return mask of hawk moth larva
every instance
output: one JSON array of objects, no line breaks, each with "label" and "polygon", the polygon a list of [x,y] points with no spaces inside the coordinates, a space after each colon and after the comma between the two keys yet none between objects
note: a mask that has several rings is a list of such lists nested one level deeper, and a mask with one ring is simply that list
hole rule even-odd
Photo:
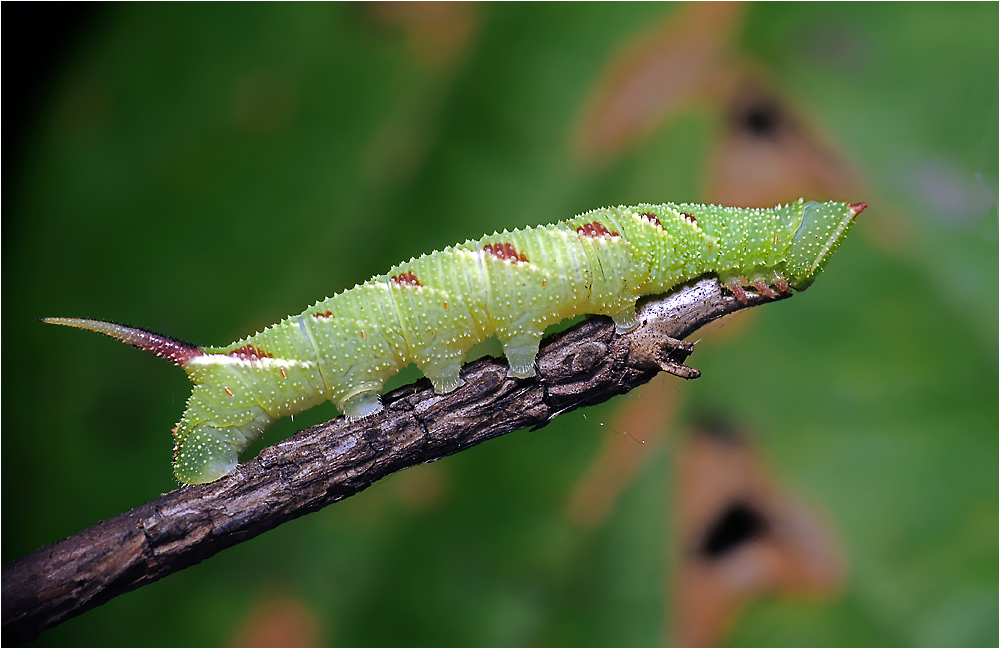
[{"label": "hawk moth larva", "polygon": [[644,295],[664,293],[679,284],[704,274],[716,274],[724,287],[746,303],[745,286],[769,296],[809,287],[867,203],[799,201],[770,209],[751,209],[689,204],[644,204],[595,210],[555,224],[492,234],[396,265],[385,274],[333,296],[254,335],[224,347],[200,347],[141,329],[100,321],[69,318],[47,318],[42,320],[103,333],[170,360],[184,369],[195,385],[175,434],[174,471],[178,480],[188,484],[211,482],[236,470],[239,455],[274,421],[331,399],[348,418],[363,418],[381,410],[379,395],[385,380],[413,361],[430,380],[438,393],[449,393],[461,385],[460,369],[472,345],[496,334],[509,362],[509,377],[533,377],[535,359],[545,327],[579,314],[610,315],[620,333],[635,328],[635,300]]}]

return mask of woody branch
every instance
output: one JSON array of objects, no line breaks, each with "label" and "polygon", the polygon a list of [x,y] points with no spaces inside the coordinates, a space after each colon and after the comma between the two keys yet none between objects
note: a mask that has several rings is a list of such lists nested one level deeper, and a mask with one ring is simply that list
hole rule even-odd
[{"label": "woody branch", "polygon": [[385,412],[370,419],[348,423],[342,416],[303,431],[266,449],[226,478],[207,484],[188,486],[3,565],[3,644],[26,643],[44,630],[139,587],[187,567],[279,525],[360,492],[378,480],[401,469],[445,457],[495,437],[529,426],[543,426],[556,416],[582,406],[600,403],[645,383],[662,370],[686,378],[697,378],[698,372],[682,364],[694,346],[679,340],[723,315],[770,300],[751,294],[747,305],[722,292],[716,279],[705,279],[666,296],[640,303],[638,329],[619,336],[608,318],[592,318],[544,342],[538,360],[539,377],[526,380],[507,379],[505,360],[481,359],[463,368],[464,386],[452,394],[436,395],[425,379],[384,396]]}]

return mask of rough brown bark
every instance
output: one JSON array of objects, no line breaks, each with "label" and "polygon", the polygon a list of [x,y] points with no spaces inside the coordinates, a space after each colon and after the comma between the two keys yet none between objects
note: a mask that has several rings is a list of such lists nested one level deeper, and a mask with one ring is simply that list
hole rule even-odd
[{"label": "rough brown bark", "polygon": [[[697,378],[698,372],[682,364],[694,345],[680,341],[701,326],[745,306],[721,291],[715,279],[705,279],[666,296],[645,302],[639,309],[639,328],[618,336],[608,318],[592,318],[547,340],[538,358],[539,377],[526,380],[507,379],[505,360],[481,359],[463,368],[464,386],[449,395],[436,395],[425,379],[384,396],[385,411],[370,419],[351,423],[340,417],[305,430],[265,450],[227,477],[209,484],[184,487],[3,566],[3,644],[22,644],[44,630],[122,594],[193,564],[274,527],[359,492],[381,478],[406,467],[442,458],[497,436],[529,426],[542,427],[559,414],[608,399],[645,383],[661,369],[686,378]],[[748,307],[768,300],[752,294]]]}]

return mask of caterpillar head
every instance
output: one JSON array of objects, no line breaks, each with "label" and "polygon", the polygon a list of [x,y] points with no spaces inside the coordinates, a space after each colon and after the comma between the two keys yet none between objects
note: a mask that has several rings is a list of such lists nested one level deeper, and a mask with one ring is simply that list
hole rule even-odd
[{"label": "caterpillar head", "polygon": [[804,204],[802,221],[787,252],[786,272],[789,276],[789,284],[799,290],[803,290],[809,286],[845,237],[855,219],[868,205],[864,202],[849,204],[834,202],[821,203],[810,201]]}]

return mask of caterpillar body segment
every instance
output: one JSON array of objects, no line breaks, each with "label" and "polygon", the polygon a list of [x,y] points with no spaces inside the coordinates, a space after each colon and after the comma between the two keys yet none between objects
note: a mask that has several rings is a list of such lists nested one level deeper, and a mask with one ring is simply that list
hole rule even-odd
[{"label": "caterpillar body segment", "polygon": [[144,330],[95,320],[48,317],[47,322],[98,331],[171,360],[187,372],[195,387],[175,431],[174,472],[179,481],[190,484],[209,482],[235,471],[240,454],[278,418],[295,414],[329,399],[350,418],[368,417],[382,409],[379,398],[384,382],[412,361],[430,380],[438,393],[447,393],[461,386],[460,369],[471,346],[492,335],[500,339],[510,366],[509,377],[532,377],[540,341],[546,327],[582,313],[610,316],[621,333],[636,325],[635,304],[640,296],[662,293],[697,276],[713,274],[743,302],[749,286],[768,296],[809,287],[866,204],[799,202],[770,209],[748,209],[690,204],[645,204],[599,209],[550,225],[495,233],[404,262],[358,286],[328,298],[252,336],[223,347],[199,347]]}]

